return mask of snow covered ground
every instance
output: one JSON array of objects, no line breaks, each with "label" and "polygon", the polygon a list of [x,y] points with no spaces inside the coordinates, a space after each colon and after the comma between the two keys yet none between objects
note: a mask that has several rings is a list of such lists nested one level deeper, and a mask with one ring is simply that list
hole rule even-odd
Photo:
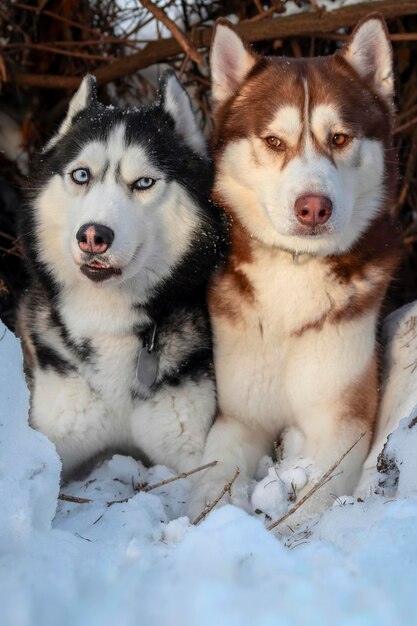
[{"label": "snow covered ground", "polygon": [[[417,624],[417,608],[414,596],[417,578],[417,426],[413,427],[417,397],[417,375],[412,364],[417,348],[417,304],[394,316],[388,326],[393,337],[386,351],[391,374],[385,381],[386,409],[390,414],[384,430],[394,427],[401,418],[405,418],[390,439],[379,468],[387,473],[375,474],[375,456],[371,456],[361,489],[361,495],[371,493],[362,503],[351,497],[340,500],[311,527],[288,535],[281,540],[266,530],[263,520],[230,506],[215,510],[198,526],[192,526],[182,514],[189,486],[183,479],[152,491],[134,494],[132,483],[154,483],[173,475],[167,467],[146,468],[129,457],[115,456],[93,472],[87,480],[62,486],[63,493],[92,501],[84,503],[57,501],[60,465],[53,446],[41,435],[27,426],[28,394],[24,381],[20,345],[13,335],[0,324],[0,626],[138,626],[253,626],[305,625],[391,626]],[[125,499],[129,501],[108,506],[108,501]],[[257,490],[257,502],[262,505],[262,493]]]}]

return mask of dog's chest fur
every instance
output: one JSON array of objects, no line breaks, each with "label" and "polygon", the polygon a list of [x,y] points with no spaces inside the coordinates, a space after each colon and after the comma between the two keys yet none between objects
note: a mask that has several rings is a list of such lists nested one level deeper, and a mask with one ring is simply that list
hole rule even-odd
[{"label": "dog's chest fur", "polygon": [[[292,417],[308,399],[309,395],[326,394],[326,388],[336,395],[357,379],[363,364],[373,358],[376,317],[375,308],[379,302],[379,291],[383,290],[385,282],[382,271],[374,264],[364,267],[347,281],[340,280],[328,260],[307,255],[294,256],[288,252],[252,244],[251,260],[238,262],[236,258],[214,284],[210,301],[215,335],[215,355],[220,401],[224,412],[239,413],[242,419],[267,424],[273,433],[292,422]],[[375,293],[374,307],[364,306],[370,293]]]},{"label": "dog's chest fur", "polygon": [[146,309],[133,303],[125,293],[94,292],[90,290],[88,299],[85,293],[80,290],[67,295],[62,294],[54,307],[48,301],[39,302],[35,324],[35,334],[43,345],[56,354],[56,359],[62,359],[61,365],[63,374],[71,376],[71,371],[81,375],[95,394],[105,403],[112,418],[126,420],[136,405],[153,397],[163,382],[174,384],[198,345],[206,356],[210,354],[209,330],[203,307],[198,307],[194,312],[177,307],[163,317],[156,326],[156,340],[155,347],[158,363],[156,386],[151,389],[137,380],[137,368],[140,351],[151,339],[154,322]]},{"label": "dog's chest fur", "polygon": [[287,337],[294,337],[307,325],[318,323],[334,306],[343,307],[347,297],[347,290],[338,285],[325,265],[313,257],[306,255],[294,256],[290,253],[260,247],[254,254],[254,262],[242,264],[241,269],[246,274],[253,289],[252,302],[244,302],[242,312],[248,323],[252,326],[256,316],[262,322],[264,335],[271,335],[281,342]]}]

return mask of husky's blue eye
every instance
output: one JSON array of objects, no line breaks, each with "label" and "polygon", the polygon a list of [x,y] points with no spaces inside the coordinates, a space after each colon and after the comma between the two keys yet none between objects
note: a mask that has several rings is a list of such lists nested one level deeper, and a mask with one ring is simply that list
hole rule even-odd
[{"label": "husky's blue eye", "polygon": [[73,171],[69,174],[74,182],[79,185],[83,185],[88,183],[91,177],[90,172],[87,168],[79,168]]},{"label": "husky's blue eye", "polygon": [[142,177],[133,183],[132,188],[135,190],[143,190],[151,188],[155,183],[156,181],[155,179],[148,177]]}]

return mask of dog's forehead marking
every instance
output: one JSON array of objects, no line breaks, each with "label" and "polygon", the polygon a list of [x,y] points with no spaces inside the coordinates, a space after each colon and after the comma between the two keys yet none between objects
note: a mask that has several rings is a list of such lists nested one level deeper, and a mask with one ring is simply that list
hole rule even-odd
[{"label": "dog's forehead marking", "polygon": [[124,123],[118,123],[111,131],[106,141],[92,141],[84,146],[76,159],[77,164],[88,166],[95,175],[101,174],[101,179],[110,177],[118,179],[121,177],[127,181],[132,181],[141,176],[147,176],[158,175],[160,172],[152,163],[144,146],[137,144],[126,145],[126,128]]},{"label": "dog's forehead marking", "polygon": [[125,128],[123,124],[117,124],[111,131],[107,140],[96,140],[89,142],[83,146],[76,158],[75,161],[86,165],[96,174],[103,171],[109,167],[109,163],[113,165],[121,160],[125,150]]},{"label": "dog's forehead marking", "polygon": [[105,144],[102,142],[97,140],[89,143],[84,146],[76,158],[75,161],[89,166],[93,172],[97,172],[102,170],[105,165],[107,160],[107,156],[105,152]]},{"label": "dog's forehead marking", "polygon": [[110,158],[111,162],[119,162],[122,158],[126,147],[125,136],[126,129],[124,123],[118,123],[110,133],[107,139],[106,144],[106,151]]},{"label": "dog's forehead marking", "polygon": [[301,112],[298,106],[292,105],[282,105],[277,110],[273,119],[269,125],[269,129],[271,132],[276,134],[284,139],[290,140],[295,143],[297,143],[300,137],[303,127]]},{"label": "dog's forehead marking", "polygon": [[109,136],[106,147],[108,156],[111,160],[112,168],[116,177],[121,175],[122,179],[130,182],[141,176],[149,176],[158,174],[157,168],[153,166],[144,146],[137,144],[127,144],[126,139],[126,129],[125,124],[121,123],[115,127]]},{"label": "dog's forehead marking", "polygon": [[149,176],[158,174],[159,170],[152,163],[148,156],[145,148],[139,145],[131,145],[126,148],[123,156],[120,162],[120,168],[121,174],[124,179],[129,181],[134,179],[139,176]]},{"label": "dog's forehead marking", "polygon": [[314,81],[309,81],[308,76],[304,79],[305,101],[304,114],[305,132],[305,149],[311,157],[315,152],[324,155],[333,162],[333,160],[327,148],[329,135],[333,132],[344,130],[340,111],[335,103],[318,99],[318,94]]},{"label": "dog's forehead marking", "polygon": [[312,107],[310,118],[310,128],[314,135],[321,141],[325,142],[327,138],[328,133],[332,131],[340,131],[344,129],[344,125],[342,124],[340,112],[335,104],[330,104],[320,103]]}]

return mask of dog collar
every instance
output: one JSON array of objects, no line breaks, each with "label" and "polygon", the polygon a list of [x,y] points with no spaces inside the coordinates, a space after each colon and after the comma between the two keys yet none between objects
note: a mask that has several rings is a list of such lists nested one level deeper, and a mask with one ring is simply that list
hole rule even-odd
[{"label": "dog collar", "polygon": [[136,374],[137,381],[142,385],[146,387],[151,387],[155,382],[157,377],[159,362],[159,355],[155,348],[157,333],[157,324],[154,323],[149,341],[144,340],[143,345],[139,353]]},{"label": "dog collar", "polygon": [[294,264],[297,265],[301,265],[308,262],[309,261],[314,258],[316,258],[315,255],[309,253],[303,252],[298,252],[294,251],[284,248],[278,248],[283,252],[288,253],[292,258]]}]

